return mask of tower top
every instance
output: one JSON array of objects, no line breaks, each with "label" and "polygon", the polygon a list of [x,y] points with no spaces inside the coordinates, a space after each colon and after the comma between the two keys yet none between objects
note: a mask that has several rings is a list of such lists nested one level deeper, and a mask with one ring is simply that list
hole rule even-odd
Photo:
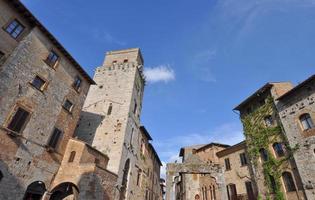
[{"label": "tower top", "polygon": [[143,65],[143,58],[141,53],[140,48],[131,48],[129,49],[118,50],[112,51],[108,51],[106,54],[106,56],[104,61],[103,66],[107,67],[111,66],[115,63],[130,63],[130,62],[134,63],[138,65]]}]

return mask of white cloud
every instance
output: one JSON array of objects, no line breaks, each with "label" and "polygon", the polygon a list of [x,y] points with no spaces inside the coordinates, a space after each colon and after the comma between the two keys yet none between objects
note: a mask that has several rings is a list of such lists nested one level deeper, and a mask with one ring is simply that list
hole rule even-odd
[{"label": "white cloud", "polygon": [[145,68],[144,73],[146,80],[147,81],[152,83],[161,82],[165,82],[165,83],[172,80],[175,80],[175,73],[173,69],[168,64],[166,65],[161,65],[156,67],[150,68]]}]

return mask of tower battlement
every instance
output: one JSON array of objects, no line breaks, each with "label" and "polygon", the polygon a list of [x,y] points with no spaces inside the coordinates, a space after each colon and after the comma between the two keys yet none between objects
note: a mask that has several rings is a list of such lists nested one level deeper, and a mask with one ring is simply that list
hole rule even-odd
[{"label": "tower battlement", "polygon": [[137,65],[143,65],[144,63],[143,58],[141,52],[139,48],[132,48],[128,49],[111,51],[107,52],[102,66],[109,67],[116,63],[118,64],[121,63],[133,63]]}]

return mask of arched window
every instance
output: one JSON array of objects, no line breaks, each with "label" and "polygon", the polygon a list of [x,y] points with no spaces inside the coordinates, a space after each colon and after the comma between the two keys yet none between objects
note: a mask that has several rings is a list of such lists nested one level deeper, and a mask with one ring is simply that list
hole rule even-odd
[{"label": "arched window", "polygon": [[282,175],[283,181],[287,192],[294,191],[296,191],[296,188],[294,183],[293,178],[290,172],[283,172]]},{"label": "arched window", "polygon": [[266,126],[269,127],[273,125],[273,119],[271,115],[269,115],[265,117],[264,120]]},{"label": "arched window", "polygon": [[281,143],[277,143],[277,142],[273,144],[273,148],[275,153],[277,157],[281,157],[284,156],[284,152],[283,145]]},{"label": "arched window", "polygon": [[263,148],[262,148],[259,150],[261,158],[263,161],[267,161],[268,159],[268,152]]},{"label": "arched window", "polygon": [[306,113],[302,115],[301,115],[299,119],[300,119],[300,122],[302,126],[303,130],[307,130],[313,128],[314,126],[312,119],[310,115],[311,114]]},{"label": "arched window", "polygon": [[76,154],[75,150],[74,152],[73,150],[70,154],[70,156],[68,162],[73,162]]},{"label": "arched window", "polygon": [[110,115],[112,111],[112,103],[110,103],[110,106],[109,104],[107,115]]}]

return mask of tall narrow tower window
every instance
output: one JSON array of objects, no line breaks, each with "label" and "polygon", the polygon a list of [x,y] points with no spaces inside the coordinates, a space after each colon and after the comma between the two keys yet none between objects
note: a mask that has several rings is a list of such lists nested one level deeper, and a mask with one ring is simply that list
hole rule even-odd
[{"label": "tall narrow tower window", "polygon": [[112,103],[110,103],[110,106],[109,104],[107,115],[111,115],[112,109]]},{"label": "tall narrow tower window", "polygon": [[137,108],[137,104],[135,99],[135,103],[133,113],[136,114]]}]

